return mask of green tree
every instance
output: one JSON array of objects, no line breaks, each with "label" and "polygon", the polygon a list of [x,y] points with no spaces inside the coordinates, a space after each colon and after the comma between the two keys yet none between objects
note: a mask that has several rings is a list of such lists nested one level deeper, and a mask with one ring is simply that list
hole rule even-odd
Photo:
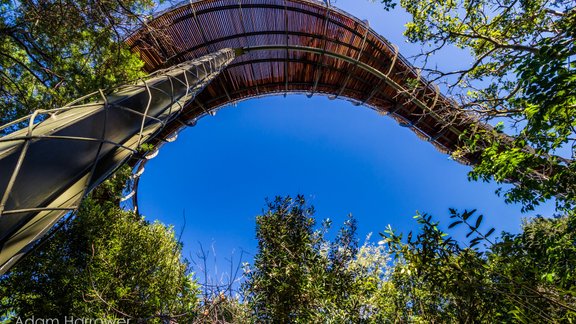
[{"label": "green tree", "polygon": [[124,318],[142,322],[190,321],[195,317],[198,304],[198,287],[181,255],[181,244],[176,240],[173,229],[156,222],[148,223],[132,212],[122,210],[118,205],[122,188],[130,173],[127,168],[93,192],[83,203],[77,214],[71,221],[63,223],[62,227],[49,241],[26,257],[7,274],[0,278],[0,295],[4,297],[0,301],[0,314],[7,313],[12,319],[38,317],[64,319],[64,315],[78,318]]},{"label": "green tree", "polygon": [[[445,83],[449,94],[459,100],[462,109],[478,117],[479,122],[502,121],[494,130],[471,127],[465,137],[465,143],[455,154],[480,153],[480,159],[469,178],[477,180],[515,181],[517,185],[505,193],[507,201],[522,203],[526,211],[555,196],[560,208],[570,211],[576,200],[576,165],[573,160],[576,153],[576,94],[573,90],[576,85],[576,12],[573,1],[523,0],[461,0],[439,2],[430,0],[400,0],[400,5],[413,17],[406,27],[405,34],[410,42],[422,44],[424,49],[420,57],[425,65],[433,54],[440,54],[445,47],[453,46],[470,53],[471,64],[457,71],[445,71],[424,66],[430,80]],[[511,140],[503,140],[500,134],[504,129],[512,136]],[[382,1],[388,9],[393,1]]]},{"label": "green tree", "polygon": [[[456,294],[460,281],[452,278],[457,272],[482,284],[477,287],[490,294],[495,294],[489,310],[478,313],[489,315],[484,321],[518,321],[523,322],[574,321],[573,241],[574,204],[576,200],[576,165],[574,161],[576,142],[576,93],[572,90],[576,84],[576,11],[573,1],[522,0],[484,0],[435,2],[427,0],[400,0],[399,4],[412,16],[404,33],[410,42],[423,44],[423,51],[419,57],[430,80],[443,83],[449,94],[459,101],[461,109],[476,116],[479,123],[489,122],[496,126],[493,130],[471,127],[463,137],[463,144],[454,155],[477,154],[480,158],[468,177],[474,180],[514,181],[516,185],[505,192],[506,201],[521,203],[525,212],[553,197],[562,216],[549,219],[539,217],[526,221],[520,234],[503,233],[500,241],[487,241],[486,234],[478,233],[481,217],[470,223],[473,212],[451,213],[457,219],[451,226],[466,223],[474,237],[470,243],[474,245],[484,241],[489,243],[484,253],[445,243],[452,241],[434,234],[438,226],[427,217],[419,217],[422,227],[416,239],[401,243],[391,229],[385,236],[395,242],[393,248],[405,264],[402,274],[413,273],[409,267],[418,269],[416,278],[409,275],[406,279],[411,285],[429,277],[439,276],[445,280],[424,281],[425,292],[441,289],[442,302],[449,302],[440,308],[439,301],[430,301],[443,312],[458,306],[464,296]],[[428,67],[429,57],[440,54],[449,45],[470,53],[471,63],[460,70],[448,71]],[[422,259],[429,260],[430,256],[448,255],[442,259],[431,258],[438,264],[432,267],[421,263]],[[468,269],[453,263],[464,256]],[[386,9],[394,8],[395,2],[383,0]],[[425,273],[432,271],[433,275],[419,276],[418,271]],[[413,296],[407,299],[412,307],[415,300]],[[474,273],[478,267],[483,273]]]},{"label": "green tree", "polygon": [[534,322],[546,320],[552,322],[574,322],[576,318],[576,247],[574,243],[576,239],[575,231],[576,219],[573,215],[550,218],[537,217],[526,221],[523,225],[523,230],[520,234],[514,235],[503,233],[501,241],[493,245],[487,253],[487,257],[491,270],[494,283],[508,283],[505,291],[507,295],[503,300],[505,308],[509,315],[524,322]]},{"label": "green tree", "polygon": [[394,310],[395,318],[403,322],[432,323],[441,322],[453,322],[466,323],[489,322],[494,319],[495,309],[493,299],[500,296],[490,289],[491,283],[489,275],[485,270],[486,262],[481,253],[471,248],[461,248],[459,244],[438,228],[439,224],[432,221],[432,216],[416,214],[415,218],[420,226],[414,233],[410,232],[404,242],[403,235],[397,235],[390,227],[382,234],[394,257],[394,267],[389,280],[395,291]]},{"label": "green tree", "polygon": [[[299,195],[296,199],[290,197],[278,198],[268,204],[268,210],[257,218],[258,251],[253,267],[247,267],[247,280],[244,286],[247,295],[242,306],[233,304],[235,313],[228,313],[232,322],[236,317],[242,321],[271,322],[368,323],[484,323],[507,322],[537,323],[546,322],[572,322],[576,320],[576,284],[574,276],[576,265],[574,219],[571,215],[553,218],[535,218],[525,222],[519,234],[502,233],[500,238],[493,239],[494,228],[484,229],[483,217],[474,210],[461,212],[451,209],[450,216],[454,222],[447,227],[463,226],[468,229],[469,242],[461,243],[450,237],[430,215],[415,215],[418,228],[407,235],[397,234],[390,226],[382,234],[383,240],[376,245],[368,240],[358,248],[355,233],[355,221],[349,218],[333,241],[325,239],[331,223],[327,220],[315,231],[314,209]],[[229,301],[217,299],[216,303],[225,304]]]},{"label": "green tree", "polygon": [[0,126],[37,109],[57,108],[72,100],[83,96],[99,89],[106,89],[123,82],[134,80],[143,74],[141,70],[143,64],[139,58],[131,53],[122,42],[123,38],[142,18],[153,7],[154,2],[149,0],[45,1],[25,0],[21,1],[9,0],[0,0]]},{"label": "green tree", "polygon": [[389,272],[387,267],[388,255],[383,249],[366,243],[359,248],[356,236],[356,220],[350,216],[332,242],[325,237],[331,226],[331,221],[325,220],[320,228],[315,229],[314,208],[308,205],[302,196],[293,197],[278,197],[273,201],[268,203],[268,208],[263,215],[257,217],[256,236],[258,240],[258,252],[254,259],[254,265],[246,269],[247,280],[244,286],[247,302],[255,321],[262,322],[295,323],[314,323],[339,322],[358,323],[377,322],[378,317],[383,319],[382,312],[374,302],[377,292],[387,288],[384,280]]},{"label": "green tree", "polygon": [[258,241],[258,252],[254,259],[254,266],[248,274],[248,300],[256,318],[262,321],[271,321],[285,323],[310,320],[311,306],[315,298],[314,268],[322,261],[319,254],[313,249],[317,243],[313,228],[315,222],[312,216],[314,212],[313,208],[306,206],[303,196],[298,196],[295,200],[290,197],[282,198],[278,197],[272,202],[268,202],[268,212],[256,218],[256,237]]},{"label": "green tree", "polygon": [[[427,215],[416,215],[420,227],[415,236],[410,233],[405,240],[391,229],[382,234],[395,257],[395,261],[389,283],[395,292],[394,315],[403,322],[456,322],[467,323],[520,322],[525,323],[548,322],[573,322],[576,318],[576,286],[573,273],[576,261],[574,250],[573,217],[560,217],[552,219],[537,218],[525,223],[520,234],[503,233],[500,241],[493,242],[489,237],[495,231],[491,229],[484,233],[480,231],[482,216],[475,216],[475,211],[457,212],[453,209],[450,214],[455,220],[449,227],[463,224],[469,228],[468,237],[472,236],[469,247],[464,247],[438,228],[439,224]],[[482,241],[487,245],[481,250],[475,247]]]}]

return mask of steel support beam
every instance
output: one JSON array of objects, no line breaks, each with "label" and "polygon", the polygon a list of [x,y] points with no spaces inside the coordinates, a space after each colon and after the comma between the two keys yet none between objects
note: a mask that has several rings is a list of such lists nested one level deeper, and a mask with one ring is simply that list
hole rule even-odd
[{"label": "steel support beam", "polygon": [[83,197],[136,154],[142,154],[141,146],[158,134],[165,125],[178,118],[184,107],[234,59],[236,52],[230,48],[219,51],[154,74],[132,85],[123,86],[107,95],[100,91],[60,109],[38,111],[30,116],[0,127],[0,131],[27,123],[26,127],[0,138],[0,230],[0,274],[4,273],[19,259],[24,255],[66,214],[76,209]]},{"label": "steel support beam", "polygon": [[455,127],[451,125],[433,109],[417,98],[405,88],[389,77],[390,71],[386,74],[367,64],[356,59],[340,54],[322,50],[318,48],[303,46],[262,45],[264,46],[253,46],[249,48],[243,48],[242,51],[246,53],[254,51],[286,50],[306,52],[320,54],[342,60],[358,67],[359,68],[364,70],[379,78],[379,80],[394,89],[399,94],[405,97],[406,100],[411,102],[428,114],[440,124],[444,125],[456,134],[461,134],[461,131]]}]

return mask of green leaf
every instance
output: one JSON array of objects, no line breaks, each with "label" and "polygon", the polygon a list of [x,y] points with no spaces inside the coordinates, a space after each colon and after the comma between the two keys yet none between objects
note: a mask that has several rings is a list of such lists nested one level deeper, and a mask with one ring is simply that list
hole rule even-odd
[{"label": "green leaf", "polygon": [[474,209],[470,211],[465,210],[463,214],[462,213],[462,218],[463,220],[467,220],[471,215],[475,213],[476,209]]},{"label": "green leaf", "polygon": [[480,215],[477,219],[475,225],[476,230],[481,224],[483,217],[483,215]]},{"label": "green leaf", "polygon": [[463,221],[461,220],[457,220],[459,221],[456,221],[452,223],[448,226],[449,229],[454,227],[459,224],[463,223]]},{"label": "green leaf", "polygon": [[496,229],[492,228],[485,234],[485,237],[489,237],[495,230]]}]

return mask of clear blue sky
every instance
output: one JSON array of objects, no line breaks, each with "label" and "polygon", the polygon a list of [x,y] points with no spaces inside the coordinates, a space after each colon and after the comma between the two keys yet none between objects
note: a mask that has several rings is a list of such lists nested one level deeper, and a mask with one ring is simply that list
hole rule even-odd
[{"label": "clear blue sky", "polygon": [[[461,165],[438,152],[428,143],[420,140],[408,129],[400,127],[390,118],[384,117],[365,107],[355,107],[345,101],[331,101],[323,97],[287,96],[251,100],[220,110],[216,116],[203,118],[197,125],[182,132],[176,142],[166,144],[157,157],[148,163],[139,188],[140,211],[150,220],[158,219],[181,230],[186,215],[186,225],[182,236],[185,257],[198,251],[198,241],[207,247],[214,243],[219,260],[229,257],[234,249],[254,253],[256,249],[255,232],[255,216],[262,212],[265,197],[302,194],[316,207],[318,219],[332,218],[335,227],[342,223],[349,212],[359,220],[359,235],[362,239],[367,233],[382,231],[387,225],[404,232],[414,229],[416,225],[412,217],[417,210],[432,214],[448,226],[448,207],[463,209],[476,208],[485,215],[485,226],[494,226],[498,230],[519,231],[521,218],[532,214],[522,215],[519,206],[507,205],[494,194],[497,185],[467,181],[468,167]],[[407,16],[399,10],[387,13],[377,4],[364,0],[339,0],[335,5],[361,19],[368,19],[375,30],[397,45],[405,57],[416,54],[420,48],[404,42],[402,32]],[[467,65],[466,56],[455,51],[436,59],[440,67],[454,67],[454,63]],[[548,206],[536,211],[545,215],[552,213],[552,207]]]}]

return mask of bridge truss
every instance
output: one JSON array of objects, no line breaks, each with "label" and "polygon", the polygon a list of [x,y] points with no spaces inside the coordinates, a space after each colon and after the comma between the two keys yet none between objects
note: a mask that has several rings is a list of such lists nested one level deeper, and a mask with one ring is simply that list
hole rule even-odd
[{"label": "bridge truss", "polygon": [[[443,152],[449,153],[458,147],[460,134],[474,122],[474,117],[457,109],[455,103],[445,97],[399,54],[397,48],[375,32],[364,22],[324,2],[309,0],[202,0],[178,5],[159,15],[125,40],[132,51],[139,54],[151,76],[134,84],[124,86],[106,94],[101,91],[82,98],[62,108],[39,111],[30,116],[1,127],[8,134],[0,139],[0,274],[5,272],[40,240],[67,213],[76,209],[84,196],[123,164],[129,162],[136,165],[150,153],[141,150],[143,144],[156,149],[165,142],[172,140],[181,129],[195,124],[200,117],[239,101],[263,96],[296,93],[308,95],[324,95],[331,99],[345,99],[358,106],[366,106],[391,117]],[[474,163],[474,156],[464,156],[460,162]]]}]

